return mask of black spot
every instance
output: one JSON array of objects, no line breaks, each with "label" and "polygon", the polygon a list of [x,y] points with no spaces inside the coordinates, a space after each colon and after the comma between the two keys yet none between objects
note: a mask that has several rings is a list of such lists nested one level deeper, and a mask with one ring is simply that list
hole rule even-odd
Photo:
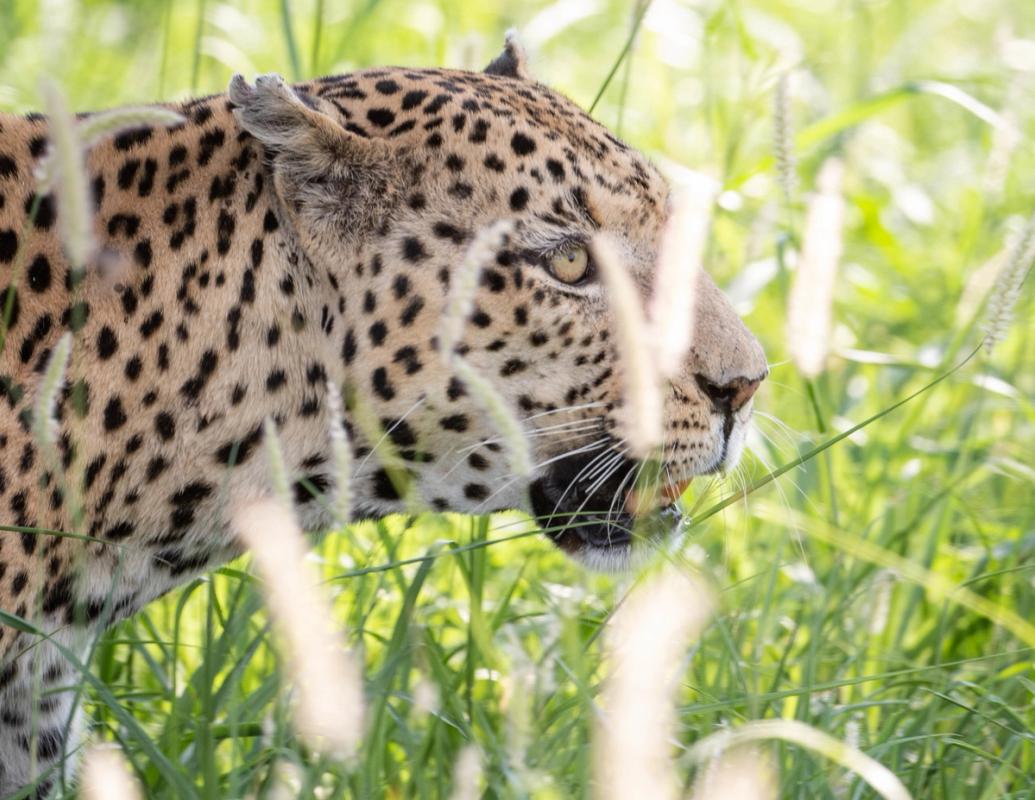
[{"label": "black spot", "polygon": [[0,263],[9,263],[13,261],[18,248],[18,238],[14,230],[8,229],[0,230]]},{"label": "black spot", "polygon": [[175,435],[175,421],[171,414],[167,412],[160,412],[155,419],[155,428],[161,438],[166,441],[171,440]]},{"label": "black spot", "polygon": [[135,527],[128,521],[122,521],[110,527],[103,535],[103,538],[110,541],[120,541],[125,539],[132,535],[135,531]]},{"label": "black spot", "polygon": [[413,237],[407,237],[403,243],[403,255],[406,260],[412,262],[418,262],[427,258],[427,253],[420,239]]},{"label": "black spot", "polygon": [[140,159],[129,159],[118,169],[117,180],[119,188],[124,190],[129,189],[134,180],[141,163]]},{"label": "black spot", "polygon": [[370,326],[368,333],[372,345],[376,347],[381,345],[385,340],[387,333],[387,327],[382,320],[379,320]]},{"label": "black spot", "polygon": [[425,303],[422,297],[417,296],[412,298],[400,315],[399,319],[402,326],[407,327],[411,325],[424,307]]},{"label": "black spot", "polygon": [[509,200],[511,209],[514,211],[521,211],[526,208],[529,200],[529,194],[526,188],[522,187],[519,187],[512,192]]},{"label": "black spot", "polygon": [[125,131],[115,137],[114,142],[116,149],[124,151],[145,143],[151,139],[153,131],[150,127],[142,127]]},{"label": "black spot", "polygon": [[517,155],[524,156],[528,155],[535,151],[536,147],[534,140],[519,132],[515,132],[511,140],[511,147]]},{"label": "black spot", "polygon": [[104,361],[112,357],[118,349],[118,340],[113,330],[108,326],[103,326],[98,334],[97,341],[97,348],[99,357]]},{"label": "black spot", "polygon": [[145,269],[149,268],[152,262],[153,254],[151,243],[149,239],[143,239],[136,244],[134,251],[134,260],[139,266]]},{"label": "black spot", "polygon": [[367,111],[367,119],[373,124],[378,127],[384,128],[392,124],[396,118],[394,113],[389,108],[372,108]]},{"label": "black spot", "polygon": [[375,496],[380,499],[389,500],[397,500],[401,499],[399,494],[393,482],[385,469],[379,469],[373,476],[373,488]]},{"label": "black spot", "polygon": [[375,84],[375,89],[380,93],[386,95],[390,95],[399,91],[400,87],[394,80],[386,79],[380,80]]},{"label": "black spot", "polygon": [[146,481],[150,483],[157,479],[168,467],[168,462],[162,456],[158,456],[151,459],[146,467],[145,474]]},{"label": "black spot", "polygon": [[282,370],[278,369],[271,372],[266,379],[266,388],[268,392],[275,392],[282,388],[286,383],[287,380],[285,372]]},{"label": "black spot", "polygon": [[388,378],[387,371],[384,367],[377,367],[372,374],[372,385],[377,395],[384,400],[389,401],[393,399],[395,395],[395,390]]},{"label": "black spot", "polygon": [[0,153],[0,178],[8,178],[16,176],[18,172],[16,162],[11,157],[4,153]]},{"label": "black spot", "polygon": [[42,293],[46,291],[50,288],[52,281],[51,266],[47,258],[42,254],[36,256],[28,270],[28,279],[29,287],[36,293]]},{"label": "black spot", "polygon": [[112,431],[120,428],[128,421],[120,398],[117,396],[110,399],[104,410],[104,426],[106,430]]},{"label": "black spot", "polygon": [[401,106],[404,111],[410,110],[420,105],[427,97],[427,92],[419,90],[413,90],[406,93],[403,97]]},{"label": "black spot", "polygon": [[451,224],[444,222],[437,222],[433,228],[433,232],[437,237],[447,239],[451,241],[455,244],[462,244],[466,238],[466,234]]},{"label": "black spot", "polygon": [[489,495],[489,488],[481,484],[472,483],[464,485],[464,494],[467,499],[480,501],[486,499]]},{"label": "black spot", "polygon": [[565,170],[562,163],[554,159],[547,159],[546,163],[547,169],[554,180],[558,182],[563,182],[566,176]]},{"label": "black spot", "polygon": [[469,419],[463,414],[456,414],[440,419],[440,425],[443,429],[463,432],[467,430],[469,426]]}]

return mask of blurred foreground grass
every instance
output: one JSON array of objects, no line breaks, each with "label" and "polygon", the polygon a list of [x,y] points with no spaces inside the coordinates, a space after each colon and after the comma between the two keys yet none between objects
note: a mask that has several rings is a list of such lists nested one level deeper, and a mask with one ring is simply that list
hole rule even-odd
[{"label": "blurred foreground grass", "polygon": [[[1004,0],[744,0],[737,3],[654,1],[594,112],[673,173],[689,166],[723,181],[708,266],[763,341],[774,369],[759,398],[758,436],[741,472],[723,482],[698,480],[685,500],[689,509],[705,509],[741,484],[915,391],[961,358],[980,338],[981,309],[1005,243],[1035,208],[1031,135],[1035,130],[1035,5]],[[721,613],[686,658],[678,710],[682,747],[724,726],[771,716],[800,720],[858,746],[897,773],[916,798],[1022,798],[1035,794],[1035,651],[994,619],[923,587],[892,565],[897,557],[1026,620],[1035,618],[1035,335],[1029,285],[1008,340],[937,387],[690,531],[677,557],[697,564],[720,588]],[[319,784],[328,796],[446,797],[458,754],[470,742],[481,753],[487,797],[572,797],[589,793],[594,702],[604,668],[598,634],[631,580],[586,574],[533,534],[485,547],[482,543],[533,530],[519,514],[483,519],[430,515],[358,525],[325,538],[315,553],[334,589],[340,620],[365,657],[371,723],[359,760],[347,769],[314,761],[292,735],[264,610],[242,562],[191,584],[109,633],[97,649],[88,700],[96,737],[120,741],[152,797],[243,797],[269,785],[272,765],[296,763],[303,797]],[[277,71],[296,78],[383,63],[479,67],[494,55],[508,25],[522,29],[538,78],[590,105],[646,6],[596,0],[522,3],[403,2],[399,0],[196,2],[0,0],[0,110],[38,108],[37,79],[48,74],[63,82],[77,110],[221,91],[232,72]],[[833,153],[845,160],[848,210],[830,369],[808,386],[786,360],[785,312],[805,200],[819,163]],[[863,783],[809,753],[784,745],[774,748],[784,797],[871,797]],[[791,68],[790,119],[797,134],[796,181],[785,204],[773,166],[773,95],[777,78]]]}]

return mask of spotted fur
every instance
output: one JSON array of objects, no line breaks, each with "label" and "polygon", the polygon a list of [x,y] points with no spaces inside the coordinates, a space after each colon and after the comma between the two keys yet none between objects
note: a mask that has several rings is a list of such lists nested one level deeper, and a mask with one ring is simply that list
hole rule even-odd
[{"label": "spotted fur", "polygon": [[[0,623],[0,796],[27,783],[59,761],[64,741],[76,672],[61,653],[81,654],[90,636],[165,592],[239,553],[226,525],[232,508],[269,490],[262,446],[262,420],[272,416],[280,429],[300,515],[309,530],[331,523],[321,494],[332,486],[325,387],[332,381],[374,413],[404,466],[413,495],[434,508],[473,512],[519,507],[548,519],[551,511],[595,502],[591,458],[621,462],[621,373],[611,338],[613,321],[600,284],[565,285],[547,270],[551,254],[606,230],[619,241],[644,293],[648,292],[669,190],[652,165],[561,96],[527,77],[521,48],[512,41],[485,73],[427,69],[375,69],[288,86],[274,76],[232,83],[230,93],[178,104],[184,125],[128,130],[93,147],[87,162],[101,250],[96,264],[70,265],[56,237],[57,200],[36,195],[32,169],[47,147],[47,120],[0,115],[0,298],[13,304],[0,365],[0,607],[50,634],[49,643]],[[710,280],[699,290],[695,345],[667,398],[664,470],[673,482],[730,465],[741,449],[752,391],[767,370],[761,350]],[[539,467],[530,486],[508,474],[506,455],[476,397],[445,367],[434,336],[451,277],[474,233],[502,217],[515,220],[514,232],[485,273],[461,349],[523,417]],[[59,444],[51,459],[30,433],[39,380],[53,346],[65,330],[75,335],[67,382],[58,402]],[[352,479],[357,516],[376,516],[402,509],[401,488],[374,454],[368,432],[353,424],[357,469]],[[606,539],[557,524],[550,535],[561,547],[592,562],[622,557],[629,543],[605,525]],[[631,473],[610,468],[603,485],[618,499]]]}]

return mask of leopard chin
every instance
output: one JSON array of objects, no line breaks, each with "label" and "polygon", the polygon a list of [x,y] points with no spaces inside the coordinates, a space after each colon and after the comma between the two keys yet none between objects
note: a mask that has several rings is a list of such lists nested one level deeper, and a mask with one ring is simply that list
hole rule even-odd
[{"label": "leopard chin", "polygon": [[637,491],[633,486],[643,473],[641,462],[625,458],[602,478],[586,479],[594,471],[594,459],[582,456],[573,456],[554,463],[551,470],[530,485],[529,495],[534,516],[543,531],[554,544],[573,559],[595,571],[615,573],[632,570],[641,565],[658,549],[684,530],[686,521],[676,502],[689,480],[674,486],[661,486],[650,492],[649,508],[641,499],[637,509]]}]

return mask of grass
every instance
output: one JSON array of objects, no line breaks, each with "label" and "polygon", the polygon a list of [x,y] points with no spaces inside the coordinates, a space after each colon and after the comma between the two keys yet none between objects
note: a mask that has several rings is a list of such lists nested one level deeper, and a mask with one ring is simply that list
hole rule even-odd
[{"label": "grass", "polygon": [[[699,567],[718,587],[720,611],[683,663],[678,700],[678,776],[689,786],[695,774],[690,747],[710,733],[761,719],[796,720],[856,746],[894,772],[916,798],[1023,798],[1035,794],[1035,520],[1035,334],[1029,285],[1008,338],[901,406],[895,405],[947,373],[978,345],[989,261],[1033,205],[1031,144],[1035,6],[999,1],[899,0],[871,3],[747,0],[737,3],[643,3],[469,4],[367,0],[350,5],[262,0],[239,4],[95,1],[59,5],[0,0],[0,108],[18,112],[39,106],[38,77],[47,74],[63,82],[77,110],[223,89],[232,70],[307,75],[381,63],[479,65],[491,58],[509,24],[527,31],[539,77],[576,98],[658,160],[708,170],[723,183],[708,265],[763,341],[774,369],[759,398],[758,439],[741,472],[724,482],[697,481],[684,500],[695,522],[676,557]],[[199,579],[112,630],[97,643],[81,689],[95,738],[119,742],[150,797],[215,798],[249,796],[270,787],[278,765],[296,764],[297,796],[430,798],[450,795],[454,765],[464,745],[475,744],[483,763],[485,797],[577,797],[589,794],[596,699],[606,670],[601,632],[634,579],[587,574],[553,551],[521,515],[474,518],[426,514],[357,525],[322,538],[314,553],[334,595],[336,616],[364,660],[370,724],[356,761],[344,766],[315,758],[292,734],[280,660],[246,560]],[[829,370],[805,382],[786,359],[785,312],[806,195],[822,160],[833,153],[845,159],[848,213]],[[786,742],[772,745],[783,797],[859,798],[875,796],[860,779],[822,756]],[[795,66],[790,109],[799,185],[784,208],[773,169],[772,97],[778,76]],[[1018,126],[1022,142],[1007,153],[988,110]],[[768,465],[794,465],[770,481]]]}]

